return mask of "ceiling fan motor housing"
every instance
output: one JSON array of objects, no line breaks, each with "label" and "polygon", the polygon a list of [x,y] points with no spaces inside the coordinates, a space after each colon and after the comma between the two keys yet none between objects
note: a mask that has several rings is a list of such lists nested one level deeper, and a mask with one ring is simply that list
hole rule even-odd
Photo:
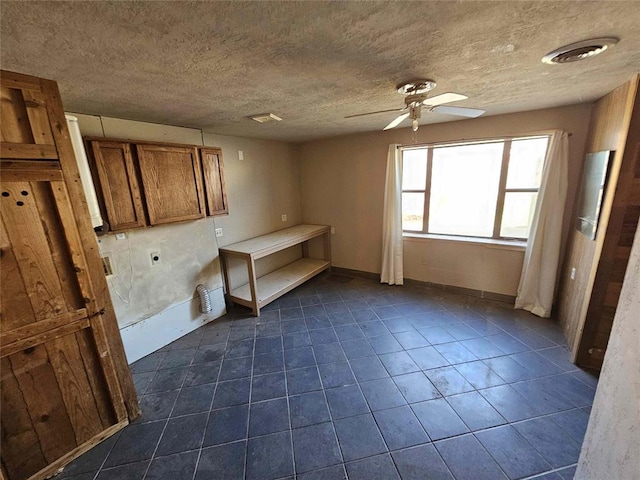
[{"label": "ceiling fan motor housing", "polygon": [[416,95],[425,94],[432,90],[436,87],[436,82],[432,80],[426,79],[421,79],[417,80],[413,80],[413,81],[397,85],[397,92],[405,95]]}]

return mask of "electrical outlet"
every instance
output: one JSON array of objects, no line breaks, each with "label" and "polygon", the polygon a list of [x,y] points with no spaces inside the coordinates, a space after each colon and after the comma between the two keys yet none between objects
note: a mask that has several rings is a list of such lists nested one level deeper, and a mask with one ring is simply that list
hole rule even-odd
[{"label": "electrical outlet", "polygon": [[575,279],[576,273],[576,268],[574,267],[572,267],[570,274],[570,279],[573,280]]},{"label": "electrical outlet", "polygon": [[222,237],[223,235],[223,229],[221,228],[216,228],[215,231],[215,236],[218,237]]},{"label": "electrical outlet", "polygon": [[161,263],[161,258],[159,252],[152,252],[151,254],[150,252],[151,264],[152,266]]},{"label": "electrical outlet", "polygon": [[242,150],[238,150],[238,160],[242,161],[243,159],[244,161],[244,154]]},{"label": "electrical outlet", "polygon": [[281,217],[282,222],[286,222],[288,217],[287,214],[282,214]]},{"label": "electrical outlet", "polygon": [[116,240],[125,240],[126,238],[126,233],[116,233]]},{"label": "electrical outlet", "polygon": [[105,275],[108,277],[113,275],[113,270],[110,259],[107,255],[102,258],[103,267]]},{"label": "electrical outlet", "polygon": [[332,226],[331,229],[331,234],[335,234],[335,227]]}]

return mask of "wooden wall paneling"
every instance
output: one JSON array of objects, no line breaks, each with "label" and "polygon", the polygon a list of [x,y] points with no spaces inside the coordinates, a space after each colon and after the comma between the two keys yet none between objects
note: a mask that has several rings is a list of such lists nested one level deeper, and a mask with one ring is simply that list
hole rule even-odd
[{"label": "wooden wall paneling", "polygon": [[71,334],[48,342],[45,346],[60,389],[61,393],[75,436],[77,445],[81,445],[92,438],[103,430],[102,421],[100,417],[92,393],[92,389],[90,385],[75,335]]},{"label": "wooden wall paneling", "polygon": [[[44,346],[40,345],[10,356],[11,367],[24,398],[25,403],[38,438],[40,447],[48,464],[53,462],[78,446],[74,430],[61,394],[57,380]],[[9,415],[13,406],[4,404],[2,410],[9,409]],[[8,440],[3,439],[3,443]]]},{"label": "wooden wall paneling", "polygon": [[49,246],[49,251],[57,272],[63,296],[67,304],[73,306],[76,310],[85,308],[82,293],[78,287],[76,273],[74,267],[74,260],[71,256],[64,234],[64,229],[61,224],[56,201],[52,191],[50,182],[32,182],[30,191],[34,198],[47,239]]},{"label": "wooden wall paneling", "polygon": [[109,390],[106,386],[106,380],[100,360],[97,353],[97,348],[90,330],[83,329],[76,332],[75,335],[87,375],[91,388],[98,413],[104,429],[109,427],[118,422],[112,403]]},{"label": "wooden wall paneling", "polygon": [[89,141],[92,163],[98,180],[100,196],[111,231],[117,231],[146,226],[146,224],[140,189],[129,143],[98,140]]},{"label": "wooden wall paneling", "polygon": [[1,120],[0,137],[2,142],[24,144],[30,144],[35,142],[29,127],[29,120],[21,89],[9,88],[3,85],[0,89],[1,93]]},{"label": "wooden wall paneling", "polygon": [[[72,200],[71,205],[81,243],[85,253],[87,272],[91,276],[95,305],[101,305],[105,312],[98,317],[100,325],[104,330],[105,338],[115,370],[128,416],[131,421],[140,415],[140,409],[135,389],[124,351],[123,345],[103,269],[96,238],[94,234],[79,175],[62,105],[58,88],[55,82],[47,80],[40,80],[45,98],[55,143],[61,159],[61,165],[66,187]],[[124,421],[119,423],[121,429]],[[112,429],[111,434],[117,431]]]},{"label": "wooden wall paneling", "polygon": [[43,95],[40,91],[30,90],[24,90],[23,95],[24,101],[34,143],[41,145],[49,145],[53,146],[54,142],[50,124]]},{"label": "wooden wall paneling", "polygon": [[616,187],[609,220],[606,227],[606,233],[594,283],[593,294],[587,310],[584,326],[577,353],[577,362],[582,365],[598,369],[602,367],[603,357],[593,355],[594,351],[606,351],[613,320],[609,312],[615,309],[619,301],[621,289],[629,258],[630,247],[629,242],[634,237],[640,218],[640,204],[634,204],[640,192],[636,191],[639,185],[637,174],[640,163],[640,101],[633,91],[634,104],[632,116],[629,122],[628,133],[623,151],[619,177]]},{"label": "wooden wall paneling", "polygon": [[[20,273],[25,283],[28,295],[36,318],[41,319],[54,317],[67,311],[59,280],[53,260],[48,256],[50,252],[48,241],[41,222],[34,195],[31,194],[30,184],[25,182],[3,183],[0,202],[9,240],[13,246],[13,250],[18,262]],[[4,316],[13,315],[13,312],[6,312]]]},{"label": "wooden wall paneling", "polygon": [[2,253],[0,256],[0,285],[2,285],[0,300],[0,312],[13,312],[10,316],[2,315],[2,331],[11,330],[28,324],[34,321],[34,312],[31,306],[25,284],[19,272],[19,267],[9,240],[6,231],[4,224],[4,220],[0,218],[0,248]]},{"label": "wooden wall paneling", "polygon": [[205,193],[207,205],[207,215],[214,216],[228,214],[228,209],[226,187],[224,177],[224,169],[222,153],[221,149],[208,147],[199,149],[201,159]]},{"label": "wooden wall paneling", "polygon": [[0,115],[2,122],[0,130],[0,139],[2,143],[3,158],[58,159],[58,155],[55,147],[45,98],[42,93],[41,84],[24,75],[4,71],[0,74],[1,82],[1,110]]},{"label": "wooden wall paneling", "polygon": [[2,427],[2,463],[6,472],[10,472],[14,478],[28,478],[46,466],[48,462],[45,458],[20,387],[13,372],[11,364],[8,358],[2,358],[0,366],[1,385],[0,392],[0,400],[2,407],[0,411],[0,416]]},{"label": "wooden wall paneling", "polygon": [[[595,278],[602,249],[619,173],[633,105],[637,79],[635,78],[616,89],[595,104],[592,112],[586,148],[586,153],[604,150],[615,150],[616,154],[610,165],[609,187],[605,195],[601,209],[600,226],[596,240],[592,241],[574,229],[570,236],[562,276],[558,317],[572,350],[574,362],[576,360],[588,309],[594,289]],[[576,279],[570,280],[570,269],[576,266]]]},{"label": "wooden wall paneling", "polygon": [[197,151],[195,147],[176,147],[146,144],[136,144],[138,159],[150,222],[153,225],[201,218],[205,216],[206,211],[202,186],[202,175]]},{"label": "wooden wall paneling", "polygon": [[87,263],[83,247],[79,236],[75,228],[75,221],[64,182],[52,182],[51,186],[60,217],[62,229],[66,233],[65,237],[74,267],[77,280],[88,311],[95,343],[98,350],[98,356],[102,365],[105,379],[110,393],[118,421],[124,420],[127,416],[121,389],[116,373],[114,362],[111,356],[110,350],[102,317],[104,309],[103,305],[97,302],[93,290],[92,279],[87,268]]}]

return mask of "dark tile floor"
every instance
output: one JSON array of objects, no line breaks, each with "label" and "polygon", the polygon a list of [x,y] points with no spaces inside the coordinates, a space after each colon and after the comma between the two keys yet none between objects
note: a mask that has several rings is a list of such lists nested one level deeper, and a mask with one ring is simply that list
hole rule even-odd
[{"label": "dark tile floor", "polygon": [[554,323],[511,308],[503,304],[421,287],[388,287],[371,280],[326,274],[305,284],[266,308],[257,319],[238,309],[131,365],[143,412],[139,419],[68,466],[60,478],[79,480],[206,479],[332,479],[373,480],[538,478],[560,480],[573,478],[597,380],[571,364],[561,329]]}]

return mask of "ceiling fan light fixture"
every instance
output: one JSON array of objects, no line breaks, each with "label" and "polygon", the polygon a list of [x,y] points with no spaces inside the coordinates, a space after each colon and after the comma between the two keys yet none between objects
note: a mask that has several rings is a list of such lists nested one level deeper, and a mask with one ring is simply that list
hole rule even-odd
[{"label": "ceiling fan light fixture", "polygon": [[251,116],[250,118],[255,121],[260,123],[264,123],[274,121],[282,121],[282,118],[272,113],[263,113],[265,114],[260,114]]},{"label": "ceiling fan light fixture", "polygon": [[426,93],[434,89],[437,85],[435,81],[427,79],[420,79],[418,80],[413,80],[413,81],[397,85],[397,89],[398,93],[406,95],[418,95]]},{"label": "ceiling fan light fixture", "polygon": [[590,39],[574,43],[561,47],[550,52],[542,58],[542,62],[548,64],[560,64],[574,62],[593,57],[602,53],[619,42],[619,39],[614,37],[604,37],[600,38]]}]

